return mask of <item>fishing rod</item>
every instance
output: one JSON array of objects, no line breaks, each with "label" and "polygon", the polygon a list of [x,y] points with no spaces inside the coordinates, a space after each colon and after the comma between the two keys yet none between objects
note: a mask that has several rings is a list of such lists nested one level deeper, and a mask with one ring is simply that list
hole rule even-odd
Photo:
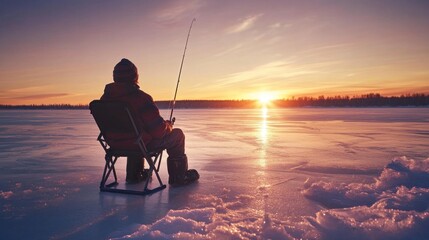
[{"label": "fishing rod", "polygon": [[192,22],[191,22],[187,37],[186,41],[182,58],[180,68],[177,82],[174,97],[171,109],[170,118],[169,118],[171,123],[174,124],[175,120],[174,116],[173,118],[173,113],[176,101],[176,98],[178,90],[180,79],[184,61],[187,48],[188,42],[193,24],[196,20],[197,19],[193,18]]}]

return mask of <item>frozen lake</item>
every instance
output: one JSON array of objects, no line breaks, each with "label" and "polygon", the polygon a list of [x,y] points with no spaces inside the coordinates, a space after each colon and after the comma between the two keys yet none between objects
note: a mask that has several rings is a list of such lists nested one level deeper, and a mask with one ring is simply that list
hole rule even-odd
[{"label": "frozen lake", "polygon": [[[249,110],[227,109],[175,110],[176,126],[183,129],[186,136],[186,147],[190,168],[198,169],[201,176],[200,182],[184,187],[167,189],[149,196],[133,196],[110,193],[100,193],[98,187],[104,165],[104,153],[96,138],[99,132],[88,110],[0,110],[0,239],[11,239],[230,239],[429,239],[429,108],[314,108],[280,109],[261,108]],[[117,165],[120,183],[125,181],[125,161],[120,161]],[[164,158],[160,173],[165,183],[169,179]],[[162,116],[169,116],[165,110]]]}]

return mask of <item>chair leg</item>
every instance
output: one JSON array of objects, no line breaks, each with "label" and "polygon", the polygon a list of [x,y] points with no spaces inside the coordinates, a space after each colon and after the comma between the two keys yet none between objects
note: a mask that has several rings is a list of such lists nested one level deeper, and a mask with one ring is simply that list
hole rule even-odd
[{"label": "chair leg", "polygon": [[113,172],[114,176],[115,182],[117,182],[117,177],[116,170],[114,166],[118,158],[119,157],[115,157],[115,158],[111,163],[111,168]]},{"label": "chair leg", "polygon": [[159,171],[161,160],[162,156],[162,152],[160,153],[159,153],[155,155],[150,157],[151,158],[154,165],[155,166],[156,166],[155,170],[158,171]]},{"label": "chair leg", "polygon": [[[105,158],[106,164],[105,162],[105,167],[103,173],[102,179],[100,185],[100,189],[104,189],[104,188],[113,186],[117,184],[118,184],[117,179],[116,171],[115,168],[115,164],[118,158],[119,157],[114,157],[108,154],[106,154]],[[110,175],[113,170],[114,180],[115,181],[106,185],[107,180],[108,180]]]},{"label": "chair leg", "polygon": [[[152,157],[145,157],[145,160],[148,162],[149,168],[150,173],[149,173],[151,176],[154,171],[158,181],[160,185],[161,186],[157,188],[163,188],[167,187],[163,184],[158,172],[158,170],[155,165],[153,159],[152,161]],[[145,191],[149,190],[148,189],[147,186],[149,181],[148,180],[150,179],[147,179],[145,183]],[[156,158],[155,156],[155,162],[156,160],[157,156]]]},{"label": "chair leg", "polygon": [[[117,156],[112,156],[107,153],[105,158],[106,162],[102,178],[100,185],[100,191],[105,192],[110,192],[127,194],[140,195],[147,195],[152,194],[166,188],[166,184],[163,184],[158,172],[159,168],[157,169],[154,162],[153,157],[146,157],[144,158],[149,165],[149,174],[155,173],[156,176],[160,185],[158,187],[151,189],[148,188],[148,184],[151,178],[147,178],[145,182],[143,191],[112,188],[119,183],[117,181],[116,171],[114,166],[118,158]],[[114,182],[107,184],[106,183],[112,171],[114,176],[115,180]],[[160,161],[160,159],[157,160]],[[155,159],[156,161],[156,156]]]},{"label": "chair leg", "polygon": [[108,164],[107,159],[105,165],[102,178],[100,184],[100,189],[102,189],[105,185],[106,179],[106,175],[108,167]]}]

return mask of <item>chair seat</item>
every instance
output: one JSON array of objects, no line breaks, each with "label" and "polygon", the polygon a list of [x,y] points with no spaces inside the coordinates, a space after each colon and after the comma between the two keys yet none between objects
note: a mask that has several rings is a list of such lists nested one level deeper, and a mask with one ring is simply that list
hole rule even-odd
[{"label": "chair seat", "polygon": [[113,149],[111,148],[107,150],[106,153],[111,155],[114,156],[122,157],[133,156],[141,156],[143,155],[141,151],[121,150]]},{"label": "chair seat", "polygon": [[[141,156],[143,155],[141,151],[137,150],[123,150],[110,148],[110,149],[107,150],[107,153],[112,155],[113,156],[123,157],[132,156]],[[160,153],[158,152],[149,152],[145,153],[150,157],[153,157],[158,155]]]}]

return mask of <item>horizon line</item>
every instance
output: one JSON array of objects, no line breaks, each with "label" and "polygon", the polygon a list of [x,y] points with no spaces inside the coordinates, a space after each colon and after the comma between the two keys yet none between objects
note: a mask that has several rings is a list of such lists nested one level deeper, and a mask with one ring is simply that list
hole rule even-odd
[{"label": "horizon line", "polygon": [[[342,95],[328,96],[320,95],[316,97],[314,96],[303,96],[297,97],[293,96],[288,98],[274,99],[269,100],[270,103],[277,104],[287,103],[312,101],[314,102],[329,101],[350,101],[362,99],[366,100],[379,99],[386,101],[388,100],[395,99],[423,98],[429,98],[429,94],[423,93],[412,93],[397,95],[384,96],[378,93],[370,93],[364,94],[351,96],[347,95]],[[23,108],[27,107],[31,108],[44,107],[66,107],[77,108],[88,107],[89,103],[82,104],[60,103],[50,103],[48,104],[0,104],[0,108]],[[227,103],[227,102],[236,104],[237,103],[255,103],[260,102],[261,104],[261,99],[184,99],[182,100],[176,100],[176,103],[188,103],[192,104],[192,102],[197,103]],[[165,108],[165,104],[171,104],[172,100],[156,100],[155,103],[158,103],[160,108]],[[414,99],[419,100],[421,99]]]}]

